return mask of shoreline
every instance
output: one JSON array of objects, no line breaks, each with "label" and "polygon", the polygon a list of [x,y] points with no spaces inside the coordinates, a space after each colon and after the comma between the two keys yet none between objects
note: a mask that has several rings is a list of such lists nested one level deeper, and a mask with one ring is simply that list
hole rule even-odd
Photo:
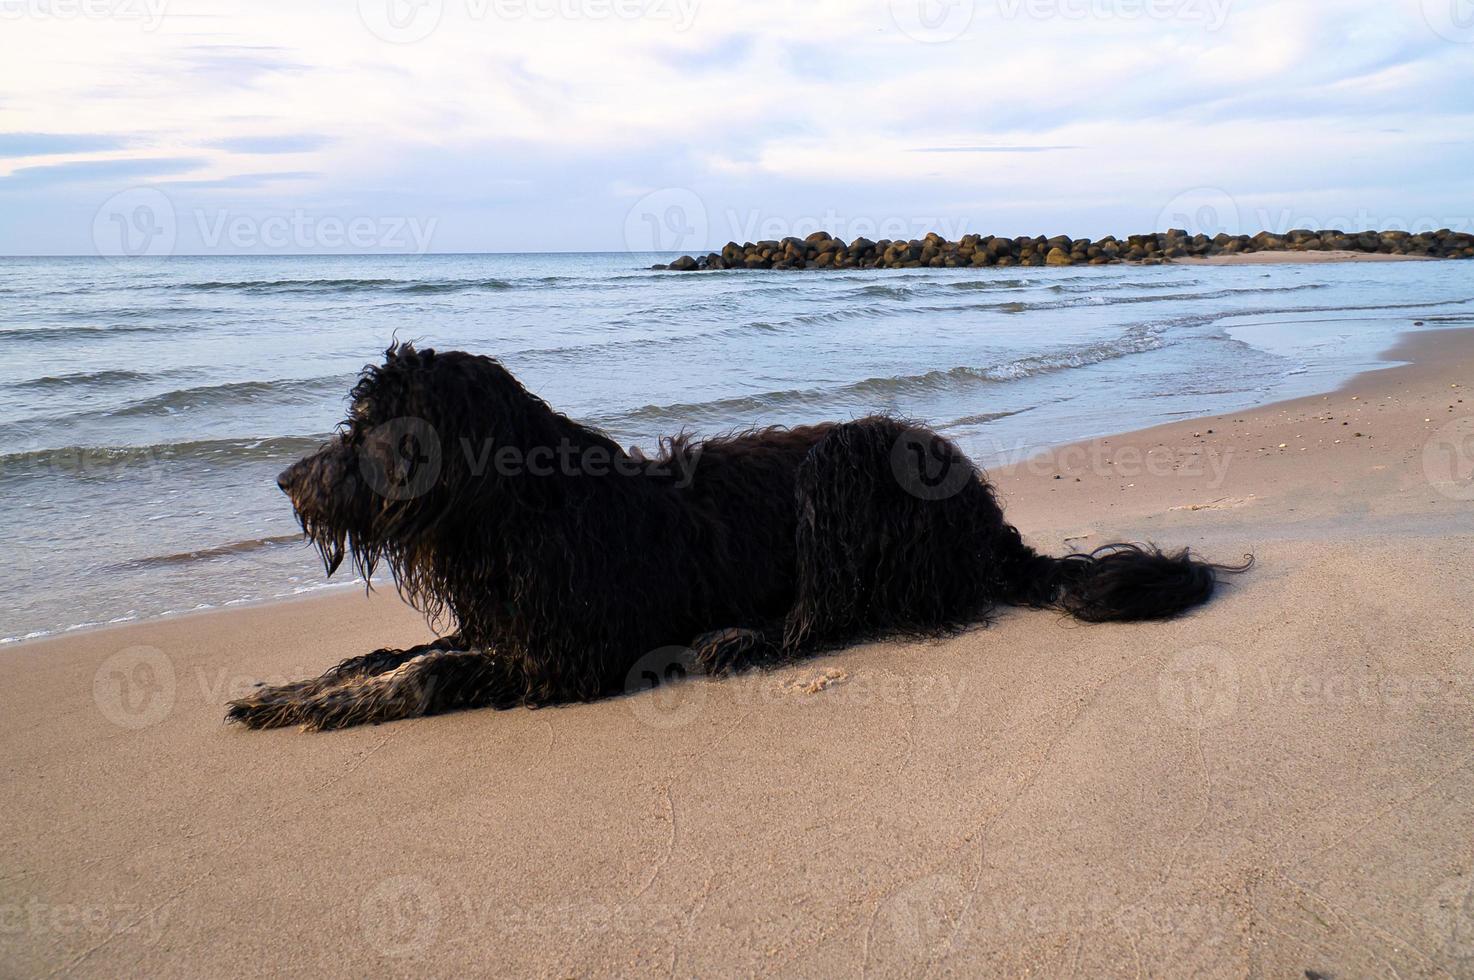
[{"label": "shoreline", "polygon": [[[287,603],[327,598],[361,588],[362,583],[329,581],[306,589],[300,593],[231,600],[222,603],[182,608],[141,618],[69,625],[25,635],[0,639],[0,652],[97,632],[219,614],[239,610],[257,609]],[[1394,369],[1389,365],[1351,374],[1339,387],[1320,392],[1246,406],[1236,413],[1257,411],[1345,390],[1362,378]],[[1072,447],[1099,443],[1103,439],[1120,438],[1153,430],[1161,426],[1149,426],[1100,436],[1066,440],[1028,453],[1029,458],[1066,450]],[[1378,354],[1379,361],[1400,361],[1393,355],[1402,348],[1406,339],[1422,333],[1457,333],[1462,328],[1440,328],[1432,329],[1413,327],[1397,335],[1388,348]],[[990,477],[1027,463],[1028,457],[1024,461],[985,466]],[[376,582],[376,591],[393,596],[392,581]],[[1247,264],[1269,263],[1272,259],[1238,255]],[[1283,260],[1289,263],[1327,261],[1304,257]],[[1199,264],[1227,265],[1235,263],[1208,261]],[[1366,261],[1384,260],[1374,256],[1360,259]],[[1409,261],[1405,256],[1393,260]]]},{"label": "shoreline", "polygon": [[1474,879],[1467,723],[1474,687],[1468,478],[1435,450],[1474,422],[1474,329],[1407,333],[1383,359],[1408,362],[1362,374],[1333,392],[1061,446],[992,474],[1013,523],[1049,552],[1145,538],[1229,561],[1253,551],[1259,564],[1202,611],[1173,623],[1083,627],[1045,612],[1006,611],[995,625],[936,642],[873,642],[780,670],[543,711],[469,712],[323,735],[226,729],[223,703],[254,684],[310,676],[348,655],[427,638],[425,623],[391,594],[308,596],[31,641],[0,648],[7,810],[0,908],[16,910],[0,933],[0,974],[194,975],[251,963],[331,974],[459,972],[492,962],[519,973],[884,972],[1171,972],[1350,975],[1459,973],[1468,949],[1467,883]]}]

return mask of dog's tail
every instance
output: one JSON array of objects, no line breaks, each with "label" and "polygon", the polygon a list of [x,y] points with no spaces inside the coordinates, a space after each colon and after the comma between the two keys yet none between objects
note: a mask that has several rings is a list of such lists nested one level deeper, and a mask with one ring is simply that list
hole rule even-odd
[{"label": "dog's tail", "polygon": [[1251,555],[1240,566],[1209,563],[1193,557],[1188,548],[1169,554],[1152,545],[1119,544],[1106,546],[1087,554],[1073,554],[1060,558],[1038,555],[1020,566],[1017,598],[1018,604],[1062,609],[1082,621],[1093,622],[1167,620],[1210,600],[1222,575],[1245,572],[1254,563]]}]

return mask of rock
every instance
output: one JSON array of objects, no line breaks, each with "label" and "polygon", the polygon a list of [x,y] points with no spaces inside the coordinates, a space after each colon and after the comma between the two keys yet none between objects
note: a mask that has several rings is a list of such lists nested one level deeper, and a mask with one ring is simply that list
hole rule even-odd
[{"label": "rock", "polygon": [[1443,229],[1413,233],[1397,230],[1346,233],[1338,229],[1315,231],[1295,229],[1280,236],[1266,230],[1254,236],[1189,234],[1181,229],[1128,237],[1123,241],[1111,235],[1095,241],[1063,235],[1008,238],[970,234],[953,243],[932,231],[915,240],[871,240],[858,236],[851,244],[820,230],[801,240],[796,237],[743,243],[729,242],[719,251],[700,256],[682,256],[667,264],[652,265],[651,270],[690,271],[741,269],[963,268],[968,267],[1102,265],[1123,262],[1156,265],[1189,256],[1208,256],[1283,250],[1303,251],[1320,250],[1351,251],[1455,259],[1474,258],[1474,234]]}]

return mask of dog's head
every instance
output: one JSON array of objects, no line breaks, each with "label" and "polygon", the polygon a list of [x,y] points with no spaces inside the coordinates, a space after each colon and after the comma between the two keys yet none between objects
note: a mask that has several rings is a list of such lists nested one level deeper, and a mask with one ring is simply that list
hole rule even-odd
[{"label": "dog's head", "polygon": [[472,489],[478,477],[459,448],[492,438],[492,419],[513,413],[512,402],[530,398],[512,376],[493,358],[400,345],[390,346],[381,365],[366,366],[352,392],[350,413],[332,440],[313,455],[296,462],[278,476],[278,485],[289,497],[306,537],[318,548],[330,575],[351,554],[360,573],[368,578],[380,558],[388,558],[398,574],[417,549],[429,547],[433,529],[457,512],[458,498]]}]

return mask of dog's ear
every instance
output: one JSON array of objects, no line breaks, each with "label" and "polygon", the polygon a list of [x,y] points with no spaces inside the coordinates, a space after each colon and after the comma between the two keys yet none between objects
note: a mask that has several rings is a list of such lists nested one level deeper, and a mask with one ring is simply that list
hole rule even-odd
[{"label": "dog's ear", "polygon": [[395,340],[384,352],[384,367],[389,368],[397,367],[406,368],[427,368],[433,366],[437,354],[433,348],[417,349],[411,341],[400,342]]}]

